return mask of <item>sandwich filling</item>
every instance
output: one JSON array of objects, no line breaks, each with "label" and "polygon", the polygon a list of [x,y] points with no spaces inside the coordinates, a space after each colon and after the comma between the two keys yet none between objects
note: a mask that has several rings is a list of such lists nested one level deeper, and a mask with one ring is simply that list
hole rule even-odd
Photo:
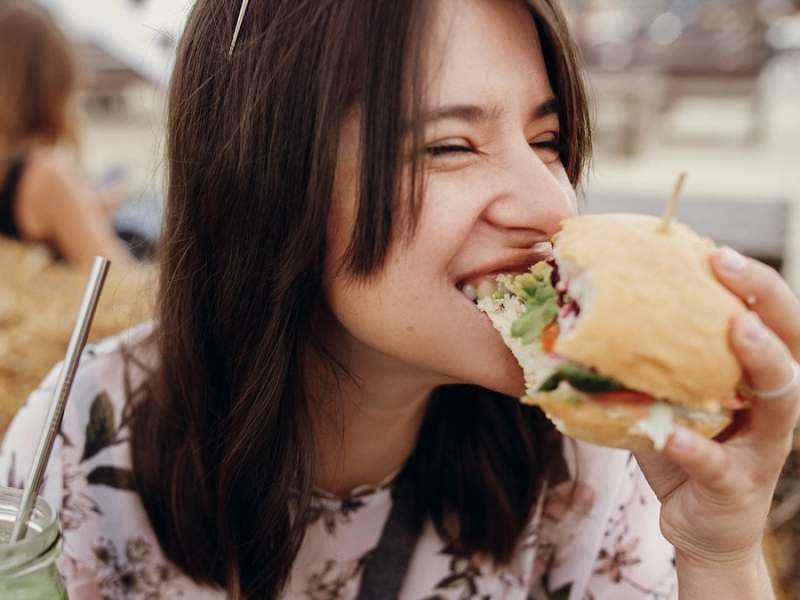
[{"label": "sandwich filling", "polygon": [[600,404],[609,416],[636,420],[629,430],[650,438],[657,449],[663,448],[677,418],[689,420],[714,420],[716,415],[670,403],[668,399],[656,398],[644,392],[629,389],[614,379],[559,355],[555,350],[558,338],[567,335],[573,330],[582,310],[587,310],[591,303],[590,284],[587,274],[571,270],[568,265],[557,263],[554,257],[536,264],[522,275],[499,275],[493,291],[476,299],[478,308],[487,314],[524,370],[527,395],[532,399],[545,392],[552,398],[579,406],[585,402]]}]

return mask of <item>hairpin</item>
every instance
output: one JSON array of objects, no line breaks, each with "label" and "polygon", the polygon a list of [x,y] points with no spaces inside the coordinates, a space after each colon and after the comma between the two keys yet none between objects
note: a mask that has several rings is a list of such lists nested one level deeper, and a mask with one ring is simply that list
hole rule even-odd
[{"label": "hairpin", "polygon": [[239,13],[232,39],[229,50],[228,56],[231,58],[240,32],[241,26],[250,0],[242,0],[242,2]]}]

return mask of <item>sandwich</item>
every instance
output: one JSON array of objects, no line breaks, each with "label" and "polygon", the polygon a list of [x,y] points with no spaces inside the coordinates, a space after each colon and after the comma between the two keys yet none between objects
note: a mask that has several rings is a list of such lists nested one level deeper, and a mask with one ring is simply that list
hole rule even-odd
[{"label": "sandwich", "polygon": [[526,394],[521,401],[539,406],[563,434],[592,443],[638,451],[663,448],[676,422],[711,438],[731,424],[732,410],[743,406],[736,390],[743,373],[728,341],[730,322],[747,307],[714,277],[708,258],[716,246],[684,225],[675,222],[663,231],[661,219],[644,215],[608,214],[576,217],[563,221],[561,231],[553,238],[553,257],[532,266],[527,273],[499,275],[492,290],[476,300],[480,310],[487,314],[524,371]]}]

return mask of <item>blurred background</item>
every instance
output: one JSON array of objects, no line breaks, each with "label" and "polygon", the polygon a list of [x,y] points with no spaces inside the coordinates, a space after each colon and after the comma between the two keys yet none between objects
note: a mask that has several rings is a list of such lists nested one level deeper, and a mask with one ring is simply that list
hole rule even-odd
[{"label": "blurred background", "polygon": [[153,239],[157,239],[163,190],[163,146],[167,87],[177,41],[193,0],[33,0],[49,11],[77,48],[83,79],[80,106],[81,130],[81,167],[95,182],[111,177],[122,177],[127,185],[127,197],[115,218],[124,228],[134,228]]},{"label": "blurred background", "polygon": [[[800,0],[564,0],[587,67],[596,124],[596,153],[584,191],[586,212],[628,211],[660,214],[680,170],[689,174],[678,218],[722,244],[728,244],[779,269],[795,290],[800,290],[800,23]],[[116,230],[157,247],[163,189],[163,153],[165,93],[176,42],[192,0],[37,0],[76,46],[81,70],[79,97],[79,144],[69,157],[93,185],[122,184],[123,198],[112,217]],[[0,254],[5,281],[0,282],[0,400],[8,406],[0,414],[0,431],[24,394],[62,354],[84,279],[35,250],[2,244]],[[776,493],[768,547],[775,578],[785,598],[800,598],[800,441]],[[117,282],[116,304],[105,307],[105,315],[119,315],[120,302],[128,309],[123,319],[110,320],[94,334],[103,336],[147,314],[153,294],[150,276],[126,275]],[[42,277],[50,277],[63,294],[30,294],[31,273],[35,273],[40,290]],[[25,267],[13,285],[6,273],[20,265]],[[52,327],[43,327],[42,313],[49,315]],[[34,320],[25,305],[36,305]]]},{"label": "blurred background", "polygon": [[687,170],[689,178],[679,218],[723,244],[730,245],[781,270],[796,290],[800,288],[800,214],[797,209],[800,191],[800,1],[794,0],[567,0],[588,71],[596,112],[597,150],[592,174],[586,189],[588,211],[629,210],[659,214],[678,171]]}]

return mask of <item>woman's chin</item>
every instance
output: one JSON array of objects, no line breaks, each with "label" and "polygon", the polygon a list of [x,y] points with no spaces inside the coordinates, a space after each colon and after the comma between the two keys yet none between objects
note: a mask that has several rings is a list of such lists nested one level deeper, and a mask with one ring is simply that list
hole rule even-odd
[{"label": "woman's chin", "polygon": [[515,358],[485,314],[479,311],[477,307],[460,292],[456,292],[458,296],[456,302],[458,309],[455,313],[457,317],[457,331],[468,332],[467,336],[462,335],[462,348],[480,348],[479,352],[468,352],[461,354],[462,361],[457,368],[458,372],[462,374],[463,383],[477,385],[510,396],[520,397],[525,394],[524,378],[522,370]]},{"label": "woman's chin", "polygon": [[522,373],[518,366],[517,366],[513,374],[509,374],[509,376],[492,384],[488,389],[510,396],[521,398],[526,392]]},{"label": "woman's chin", "polygon": [[516,397],[522,397],[525,393],[524,376],[521,368],[508,350],[500,355],[494,355],[491,360],[483,360],[479,368],[473,370],[474,377],[468,382],[505,395]]}]

